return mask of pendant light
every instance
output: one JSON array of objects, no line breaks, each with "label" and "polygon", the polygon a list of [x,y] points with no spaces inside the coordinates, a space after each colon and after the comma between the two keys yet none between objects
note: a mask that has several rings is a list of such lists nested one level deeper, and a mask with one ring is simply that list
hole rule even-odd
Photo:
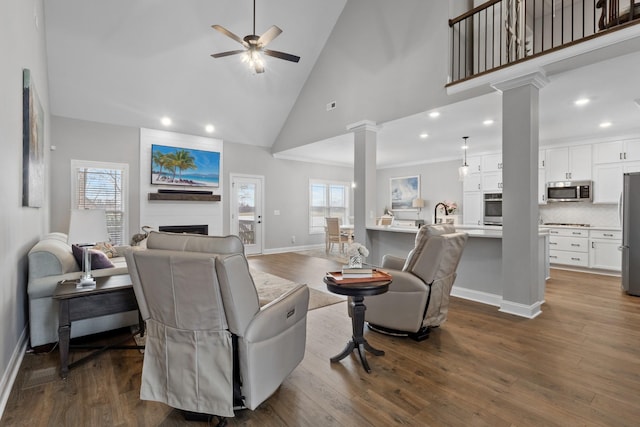
[{"label": "pendant light", "polygon": [[464,152],[464,161],[463,165],[458,168],[459,178],[460,181],[463,181],[469,171],[469,167],[467,163],[467,151],[468,147],[467,142],[468,136],[464,136],[466,137],[463,137],[464,141],[462,148]]}]

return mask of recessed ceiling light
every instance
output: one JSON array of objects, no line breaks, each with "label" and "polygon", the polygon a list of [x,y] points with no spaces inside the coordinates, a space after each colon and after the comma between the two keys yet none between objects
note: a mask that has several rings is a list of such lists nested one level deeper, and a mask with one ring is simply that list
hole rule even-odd
[{"label": "recessed ceiling light", "polygon": [[590,99],[586,98],[580,98],[575,101],[574,104],[578,106],[582,106],[585,105],[590,102]]},{"label": "recessed ceiling light", "polygon": [[613,123],[606,121],[608,122],[603,122],[598,125],[602,128],[606,128],[611,126],[612,124]]},{"label": "recessed ceiling light", "polygon": [[483,124],[488,126],[489,125],[493,124],[494,122],[494,120],[490,119],[486,120],[483,123]]},{"label": "recessed ceiling light", "polygon": [[212,124],[207,124],[205,127],[205,131],[208,133],[212,133],[214,132],[215,128]]},{"label": "recessed ceiling light", "polygon": [[168,117],[167,118],[166,116],[161,119],[161,123],[165,126],[170,126],[172,124],[172,120]]},{"label": "recessed ceiling light", "polygon": [[436,111],[432,111],[434,112],[430,112],[429,115],[431,118],[435,118],[439,116],[440,114],[440,112]]},{"label": "recessed ceiling light", "polygon": [[427,133],[423,133],[419,135],[421,137],[419,138],[425,139],[429,136],[428,135]]}]

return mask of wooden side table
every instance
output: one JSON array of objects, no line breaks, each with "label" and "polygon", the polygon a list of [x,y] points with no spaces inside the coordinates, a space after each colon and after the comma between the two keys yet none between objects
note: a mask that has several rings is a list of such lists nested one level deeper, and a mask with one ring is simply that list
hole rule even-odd
[{"label": "wooden side table", "polygon": [[391,280],[372,282],[354,282],[355,279],[351,279],[348,283],[338,283],[325,276],[324,282],[330,292],[351,297],[352,321],[352,337],[342,352],[329,359],[333,363],[338,362],[346,357],[354,351],[357,350],[361,362],[365,370],[370,373],[371,369],[367,361],[365,351],[368,351],[377,356],[384,355],[384,351],[375,348],[370,345],[364,337],[363,333],[366,307],[363,302],[365,296],[370,296],[382,294],[388,291]]},{"label": "wooden side table", "polygon": [[[70,368],[83,362],[110,348],[117,347],[110,345],[102,346],[95,352],[69,365],[68,359],[70,344],[71,326],[73,321],[117,313],[138,310],[137,303],[129,274],[96,278],[96,288],[76,288],[76,281],[63,281],[58,284],[54,293],[53,298],[59,302],[59,325],[58,329],[60,360],[60,374],[62,378],[66,378]],[[144,335],[144,321],[139,317],[140,333]],[[144,348],[140,346],[119,346],[118,348]]]}]

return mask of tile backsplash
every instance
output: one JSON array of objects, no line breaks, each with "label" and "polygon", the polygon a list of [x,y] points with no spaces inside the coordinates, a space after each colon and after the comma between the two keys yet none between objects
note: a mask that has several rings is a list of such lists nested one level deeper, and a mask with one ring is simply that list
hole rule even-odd
[{"label": "tile backsplash", "polygon": [[539,213],[543,223],[572,223],[589,224],[593,226],[621,227],[618,214],[618,206],[609,204],[596,204],[577,202],[564,202],[560,203],[551,203],[539,206]]}]

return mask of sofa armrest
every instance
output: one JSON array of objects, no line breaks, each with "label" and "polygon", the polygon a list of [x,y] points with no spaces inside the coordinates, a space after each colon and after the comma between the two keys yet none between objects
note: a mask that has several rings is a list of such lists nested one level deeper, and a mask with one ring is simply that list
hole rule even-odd
[{"label": "sofa armrest", "polygon": [[403,269],[406,259],[387,254],[383,256],[382,261],[382,268],[388,269],[401,270]]},{"label": "sofa armrest", "polygon": [[307,315],[309,300],[309,290],[307,285],[298,285],[275,300],[261,308],[260,312],[252,319],[248,326],[244,335],[244,339],[247,343],[263,341],[276,336],[296,324]]},{"label": "sofa armrest", "polygon": [[27,288],[29,298],[33,299],[49,297],[53,296],[56,287],[59,282],[63,280],[76,280],[80,278],[82,273],[80,272],[72,272],[64,274],[48,276],[29,280]]}]

